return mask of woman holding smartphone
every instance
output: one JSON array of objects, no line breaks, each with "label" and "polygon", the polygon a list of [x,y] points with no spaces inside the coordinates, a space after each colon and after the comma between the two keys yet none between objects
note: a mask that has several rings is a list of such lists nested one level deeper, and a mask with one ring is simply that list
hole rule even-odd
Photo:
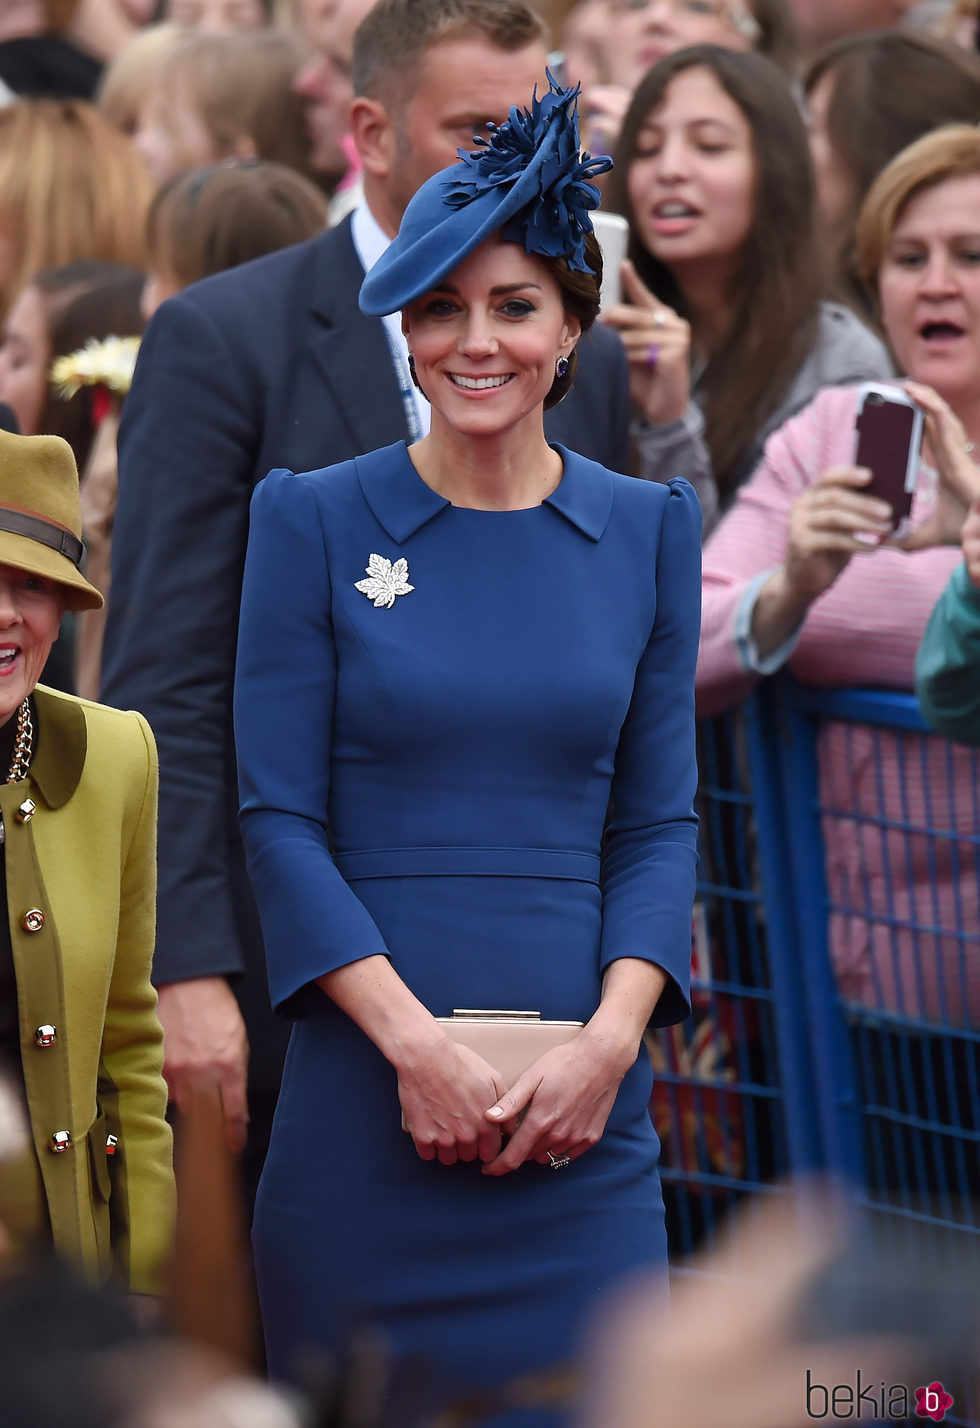
[{"label": "woman holding smartphone", "polygon": [[[627,347],[642,473],[654,477],[669,458],[672,423],[681,422],[694,432],[703,425],[721,509],[758,464],[766,438],[825,385],[892,375],[885,347],[851,311],[823,299],[815,234],[815,188],[804,123],[785,77],[764,57],[701,44],[661,59],[642,81],[625,120],[608,193],[609,207],[627,216],[632,233],[624,279],[625,304],[605,309],[602,319],[619,330]],[[701,491],[708,530],[712,513]]]},{"label": "woman holding smartphone", "polygon": [[[719,712],[744,698],[758,678],[786,666],[804,683],[913,689],[916,651],[931,612],[959,557],[938,542],[956,541],[966,510],[980,488],[974,453],[980,445],[980,134],[971,126],[947,126],[909,146],[883,170],[864,203],[857,232],[861,270],[876,298],[889,342],[908,378],[901,386],[925,412],[925,440],[911,514],[912,534],[895,544],[893,507],[871,490],[871,472],[854,464],[859,388],[827,389],[770,439],[761,464],[705,548],[698,696],[701,713]],[[853,827],[836,824],[826,846],[830,903],[854,912],[831,917],[830,944],[843,998],[943,1025],[975,1024],[980,1012],[980,962],[964,962],[960,940],[940,929],[975,928],[980,909],[972,858],[960,854],[954,838],[935,842],[907,833],[899,854],[903,876],[890,886],[881,839],[862,836],[858,819],[885,814],[903,827],[946,826],[968,839],[973,836],[969,799],[955,799],[956,782],[972,783],[969,755],[930,739],[907,743],[852,725],[829,724],[820,744],[821,803],[857,811]]]}]

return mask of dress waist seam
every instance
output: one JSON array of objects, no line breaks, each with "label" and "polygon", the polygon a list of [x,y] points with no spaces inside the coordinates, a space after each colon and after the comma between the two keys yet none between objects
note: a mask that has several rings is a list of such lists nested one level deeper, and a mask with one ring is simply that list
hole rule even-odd
[{"label": "dress waist seam", "polygon": [[336,851],[333,858],[339,871],[348,883],[360,879],[409,876],[472,876],[539,877],[583,881],[598,884],[600,879],[600,860],[599,855],[576,851],[518,847],[418,847]]}]

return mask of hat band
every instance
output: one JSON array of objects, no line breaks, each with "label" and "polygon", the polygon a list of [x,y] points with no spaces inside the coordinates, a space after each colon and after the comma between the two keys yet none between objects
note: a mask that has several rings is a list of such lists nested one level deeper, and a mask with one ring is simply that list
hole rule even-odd
[{"label": "hat band", "polygon": [[80,568],[84,548],[82,541],[71,532],[41,518],[8,508],[0,507],[0,530],[27,537],[53,549],[68,558],[76,568]]}]

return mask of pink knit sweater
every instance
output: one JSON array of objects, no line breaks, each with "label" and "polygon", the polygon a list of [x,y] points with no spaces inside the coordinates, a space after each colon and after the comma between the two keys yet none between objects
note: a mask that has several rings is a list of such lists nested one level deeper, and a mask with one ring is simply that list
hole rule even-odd
[{"label": "pink knit sweater", "polygon": [[[844,999],[935,1021],[974,1022],[980,1017],[980,855],[954,838],[934,839],[918,829],[955,830],[970,837],[980,835],[980,791],[974,785],[971,753],[937,738],[830,722],[820,732],[819,760],[828,885],[831,899],[830,950]],[[760,676],[745,669],[736,640],[736,615],[750,581],[783,562],[791,505],[827,468],[853,462],[856,388],[829,388],[770,438],[762,463],[704,549],[702,636],[697,679],[699,713],[712,713],[742,701]],[[913,689],[915,654],[931,610],[961,555],[948,547],[910,554],[880,548],[853,558],[830,590],[813,603],[787,665],[797,678],[809,684]],[[923,467],[911,519],[922,520],[935,500],[936,474]]]}]

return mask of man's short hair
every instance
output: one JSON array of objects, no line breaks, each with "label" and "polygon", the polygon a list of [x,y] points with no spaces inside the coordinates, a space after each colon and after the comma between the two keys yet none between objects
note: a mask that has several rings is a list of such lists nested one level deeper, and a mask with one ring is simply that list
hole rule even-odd
[{"label": "man's short hair", "polygon": [[429,48],[448,40],[477,38],[505,51],[517,51],[537,42],[547,45],[547,29],[541,17],[521,0],[379,0],[358,27],[353,41],[352,76],[354,95],[385,99],[385,103],[403,102],[413,88],[419,63]]}]

